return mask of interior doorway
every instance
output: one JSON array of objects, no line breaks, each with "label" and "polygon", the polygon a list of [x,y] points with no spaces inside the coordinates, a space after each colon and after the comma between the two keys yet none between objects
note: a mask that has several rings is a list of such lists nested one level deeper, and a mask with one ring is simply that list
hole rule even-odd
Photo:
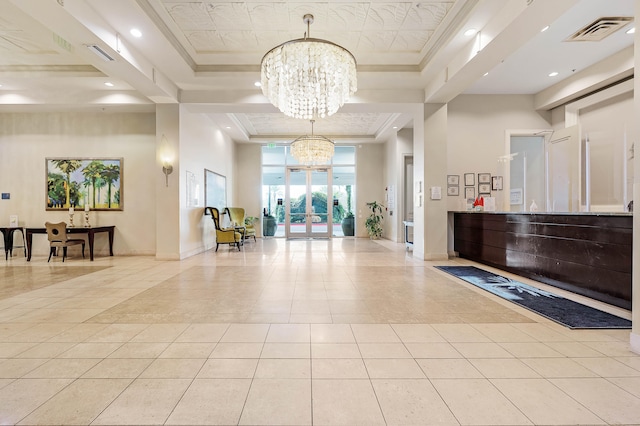
[{"label": "interior doorway", "polygon": [[332,177],[332,167],[321,166],[298,167],[294,166],[286,168],[285,209],[285,237],[290,238],[330,238],[332,234],[333,210]]}]

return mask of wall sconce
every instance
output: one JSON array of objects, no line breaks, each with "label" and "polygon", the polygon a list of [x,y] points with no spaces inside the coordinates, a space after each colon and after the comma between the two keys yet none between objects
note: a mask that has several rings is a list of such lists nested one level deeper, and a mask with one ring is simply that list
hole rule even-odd
[{"label": "wall sconce", "polygon": [[165,175],[166,188],[168,186],[168,177],[173,171],[171,148],[170,147],[167,139],[163,133],[161,140],[161,145],[160,149],[162,162],[162,170]]},{"label": "wall sconce", "polygon": [[168,186],[168,177],[173,171],[173,167],[166,159],[163,163],[163,165],[162,170],[165,175],[166,185],[167,188]]}]

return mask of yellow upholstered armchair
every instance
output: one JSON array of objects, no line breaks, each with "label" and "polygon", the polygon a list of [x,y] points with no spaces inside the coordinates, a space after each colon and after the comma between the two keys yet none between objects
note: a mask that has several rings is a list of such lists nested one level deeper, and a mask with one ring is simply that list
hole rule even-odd
[{"label": "yellow upholstered armchair", "polygon": [[242,240],[242,234],[237,231],[233,227],[229,228],[222,228],[220,224],[220,213],[218,209],[214,207],[206,207],[206,209],[211,215],[216,231],[216,253],[220,244],[226,244],[238,246],[237,247],[240,252],[240,247]]},{"label": "yellow upholstered armchair", "polygon": [[243,226],[245,227],[244,238],[253,237],[256,242],[256,230],[253,222],[248,224],[245,220],[245,209],[236,207],[227,207],[226,210],[228,213],[231,221],[238,227]]}]

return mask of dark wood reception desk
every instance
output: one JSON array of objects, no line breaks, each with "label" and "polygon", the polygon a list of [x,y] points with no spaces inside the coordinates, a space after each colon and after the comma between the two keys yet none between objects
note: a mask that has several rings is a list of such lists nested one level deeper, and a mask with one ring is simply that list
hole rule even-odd
[{"label": "dark wood reception desk", "polygon": [[454,212],[454,249],[460,257],[476,261],[626,309],[631,309],[632,276],[632,214],[570,213],[518,213]]},{"label": "dark wood reception desk", "polygon": [[[109,245],[109,250],[110,256],[113,256],[113,243],[115,226],[100,226],[98,227],[68,227],[66,231],[70,234],[87,234],[88,238],[88,243],[90,254],[90,260],[94,261],[94,241],[96,233],[108,233]],[[32,244],[33,234],[47,234],[46,228],[26,228],[27,261],[31,261],[32,249]]]}]

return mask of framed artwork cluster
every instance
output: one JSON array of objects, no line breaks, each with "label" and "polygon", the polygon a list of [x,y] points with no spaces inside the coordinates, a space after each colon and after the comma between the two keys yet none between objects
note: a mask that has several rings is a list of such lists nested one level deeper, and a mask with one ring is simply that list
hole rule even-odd
[{"label": "framed artwork cluster", "polygon": [[447,178],[447,195],[450,196],[459,196],[459,180],[460,176],[458,175],[448,175]]}]

